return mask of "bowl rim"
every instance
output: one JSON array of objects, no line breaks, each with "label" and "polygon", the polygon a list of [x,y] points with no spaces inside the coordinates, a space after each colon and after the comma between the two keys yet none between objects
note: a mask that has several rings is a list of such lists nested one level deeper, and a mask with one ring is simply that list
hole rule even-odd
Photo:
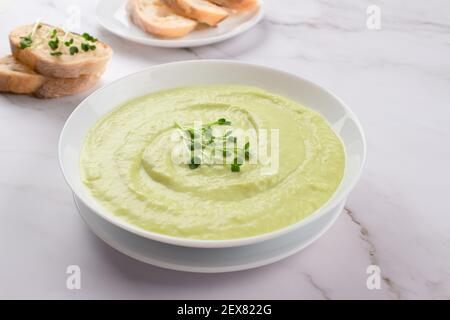
[{"label": "bowl rim", "polygon": [[[140,236],[148,239],[178,246],[198,248],[223,248],[243,246],[265,241],[272,239],[293,231],[318,219],[330,211],[330,209],[346,199],[359,180],[366,162],[367,144],[365,135],[359,120],[351,109],[345,104],[343,100],[322,85],[292,73],[281,70],[252,63],[230,60],[208,59],[202,59],[200,60],[189,60],[173,62],[155,65],[127,75],[106,84],[83,99],[71,113],[67,119],[61,131],[58,142],[58,160],[59,166],[65,181],[75,195],[93,212],[109,222],[123,229]],[[187,64],[224,64],[242,66],[259,69],[270,72],[276,72],[283,76],[292,77],[305,82],[314,87],[328,94],[338,102],[346,112],[346,116],[353,120],[361,136],[362,146],[363,151],[362,154],[361,164],[357,173],[353,179],[346,188],[342,190],[339,196],[335,196],[341,185],[342,181],[330,199],[323,205],[306,217],[292,224],[280,229],[254,236],[221,240],[205,240],[176,237],[150,231],[143,229],[115,216],[104,207],[99,210],[92,207],[83,194],[79,193],[66,174],[62,153],[65,134],[73,118],[91,97],[100,94],[108,87],[116,83],[138,74],[150,72],[149,71]],[[341,139],[340,135],[337,133],[338,137]]]}]

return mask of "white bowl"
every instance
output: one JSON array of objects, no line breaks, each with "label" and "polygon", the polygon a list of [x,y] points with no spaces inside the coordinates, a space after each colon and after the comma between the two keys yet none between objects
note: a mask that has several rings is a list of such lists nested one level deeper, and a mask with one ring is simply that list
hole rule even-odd
[{"label": "white bowl", "polygon": [[263,1],[261,1],[260,7],[257,11],[236,13],[232,15],[223,21],[216,27],[207,27],[194,31],[182,38],[170,39],[161,39],[145,32],[130,21],[129,16],[126,10],[126,0],[100,0],[96,8],[96,14],[98,22],[106,29],[118,36],[125,39],[138,43],[151,46],[176,48],[185,47],[194,47],[207,45],[220,42],[229,39],[245,32],[254,27],[264,16]]},{"label": "white bowl", "polygon": [[[115,81],[98,90],[85,99],[72,113],[63,128],[59,143],[59,160],[64,177],[76,196],[89,208],[104,219],[119,227],[142,237],[174,245],[203,248],[216,248],[233,247],[253,244],[275,238],[293,231],[301,232],[309,228],[310,224],[324,215],[331,214],[333,209],[346,198],[359,179],[365,159],[366,145],[361,126],[352,111],[336,96],[320,86],[300,77],[284,72],[261,66],[238,62],[218,60],[196,60],[165,64],[152,67]],[[80,178],[79,158],[87,131],[95,124],[100,117],[125,102],[152,92],[170,88],[203,84],[238,84],[256,86],[266,90],[292,99],[321,113],[342,139],[346,152],[346,166],[343,179],[337,191],[327,203],[305,219],[282,229],[252,237],[226,240],[199,240],[179,238],[143,230],[108,212],[91,194]]]}]

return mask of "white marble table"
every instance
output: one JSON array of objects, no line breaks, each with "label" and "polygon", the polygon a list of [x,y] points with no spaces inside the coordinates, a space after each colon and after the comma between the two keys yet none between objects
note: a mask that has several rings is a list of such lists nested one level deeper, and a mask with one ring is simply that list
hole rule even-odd
[{"label": "white marble table", "polygon": [[[32,22],[41,15],[48,22],[62,24],[67,17],[69,5],[74,5],[81,9],[81,29],[100,37],[112,45],[115,55],[103,80],[103,84],[148,66],[178,60],[215,58],[248,61],[282,69],[304,76],[325,85],[343,98],[359,116],[366,131],[369,149],[367,166],[360,182],[350,197],[345,211],[325,236],[303,251],[281,262],[254,270],[227,274],[205,275],[167,271],[138,262],[115,251],[93,235],[77,214],[71,194],[59,171],[57,157],[57,139],[66,118],[87,93],[67,98],[45,101],[23,96],[0,94],[0,298],[287,298],[291,299],[384,298],[450,298],[450,206],[448,202],[450,173],[450,5],[447,0],[424,1],[301,0],[267,0],[267,17],[252,31],[224,43],[200,48],[171,50],[146,47],[126,42],[100,28],[94,16],[95,1],[28,0],[0,1],[0,54],[8,54],[7,34],[15,25]],[[66,289],[66,266],[77,264],[82,268],[82,290]],[[373,3],[379,5],[382,11],[381,31],[366,28],[366,8]],[[368,290],[366,286],[366,268],[371,264],[379,265],[383,277],[380,290]]]}]

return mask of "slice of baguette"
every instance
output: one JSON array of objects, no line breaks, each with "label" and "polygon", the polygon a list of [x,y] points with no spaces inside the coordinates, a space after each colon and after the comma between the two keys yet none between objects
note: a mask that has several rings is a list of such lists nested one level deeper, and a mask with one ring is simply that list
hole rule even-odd
[{"label": "slice of baguette", "polygon": [[196,28],[198,22],[176,14],[160,0],[128,0],[127,9],[133,22],[141,29],[156,36],[164,38],[176,38],[185,36]]},{"label": "slice of baguette", "polygon": [[[90,42],[91,45],[95,45],[96,49],[85,52],[81,49],[81,43],[89,43],[82,36],[74,33],[70,33],[66,34],[62,29],[44,24],[40,24],[35,28],[35,25],[27,25],[16,28],[10,33],[9,37],[11,49],[14,57],[35,71],[45,76],[59,78],[77,78],[84,75],[91,75],[100,76],[105,70],[108,62],[112,55],[112,49],[106,44],[100,41]],[[54,51],[50,47],[48,43],[51,39],[50,33],[55,29],[57,30],[57,36],[60,40],[59,47]],[[30,36],[34,28],[36,30],[32,36],[32,43],[30,47],[22,49],[20,43],[22,37]],[[70,55],[68,46],[65,46],[63,42],[71,40],[74,39],[73,46],[79,47],[79,53],[74,55]],[[52,56],[51,53],[60,51],[62,56]]]},{"label": "slice of baguette", "polygon": [[20,94],[31,94],[38,90],[45,82],[45,77],[42,76],[34,72],[33,70],[17,61],[13,56],[9,55],[0,59],[0,92],[10,92]]},{"label": "slice of baguette", "polygon": [[221,6],[237,10],[253,10],[259,8],[259,1],[257,0],[208,0],[211,2]]},{"label": "slice of baguette", "polygon": [[100,77],[96,75],[84,76],[77,78],[51,78],[40,75],[27,66],[17,60],[12,55],[0,58],[0,92],[6,92],[20,94],[32,94],[40,98],[52,98],[75,94],[91,88],[96,84]]},{"label": "slice of baguette", "polygon": [[163,0],[164,3],[172,9],[176,13],[196,20],[202,23],[204,23],[210,26],[215,26],[223,20],[228,17],[229,13],[224,9],[206,0]]}]

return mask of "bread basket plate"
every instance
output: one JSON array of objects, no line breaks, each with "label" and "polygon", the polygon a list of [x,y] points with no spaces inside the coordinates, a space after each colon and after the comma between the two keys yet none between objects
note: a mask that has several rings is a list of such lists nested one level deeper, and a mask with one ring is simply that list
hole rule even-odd
[{"label": "bread basket plate", "polygon": [[96,15],[99,23],[106,29],[116,35],[127,40],[146,45],[158,47],[178,48],[202,46],[220,42],[231,38],[241,34],[252,28],[263,18],[264,14],[263,1],[260,1],[260,6],[258,10],[254,11],[233,13],[232,15],[223,21],[216,27],[199,27],[184,37],[173,39],[164,39],[156,37],[142,30],[132,22],[126,9],[127,0],[100,0],[96,8]]}]

